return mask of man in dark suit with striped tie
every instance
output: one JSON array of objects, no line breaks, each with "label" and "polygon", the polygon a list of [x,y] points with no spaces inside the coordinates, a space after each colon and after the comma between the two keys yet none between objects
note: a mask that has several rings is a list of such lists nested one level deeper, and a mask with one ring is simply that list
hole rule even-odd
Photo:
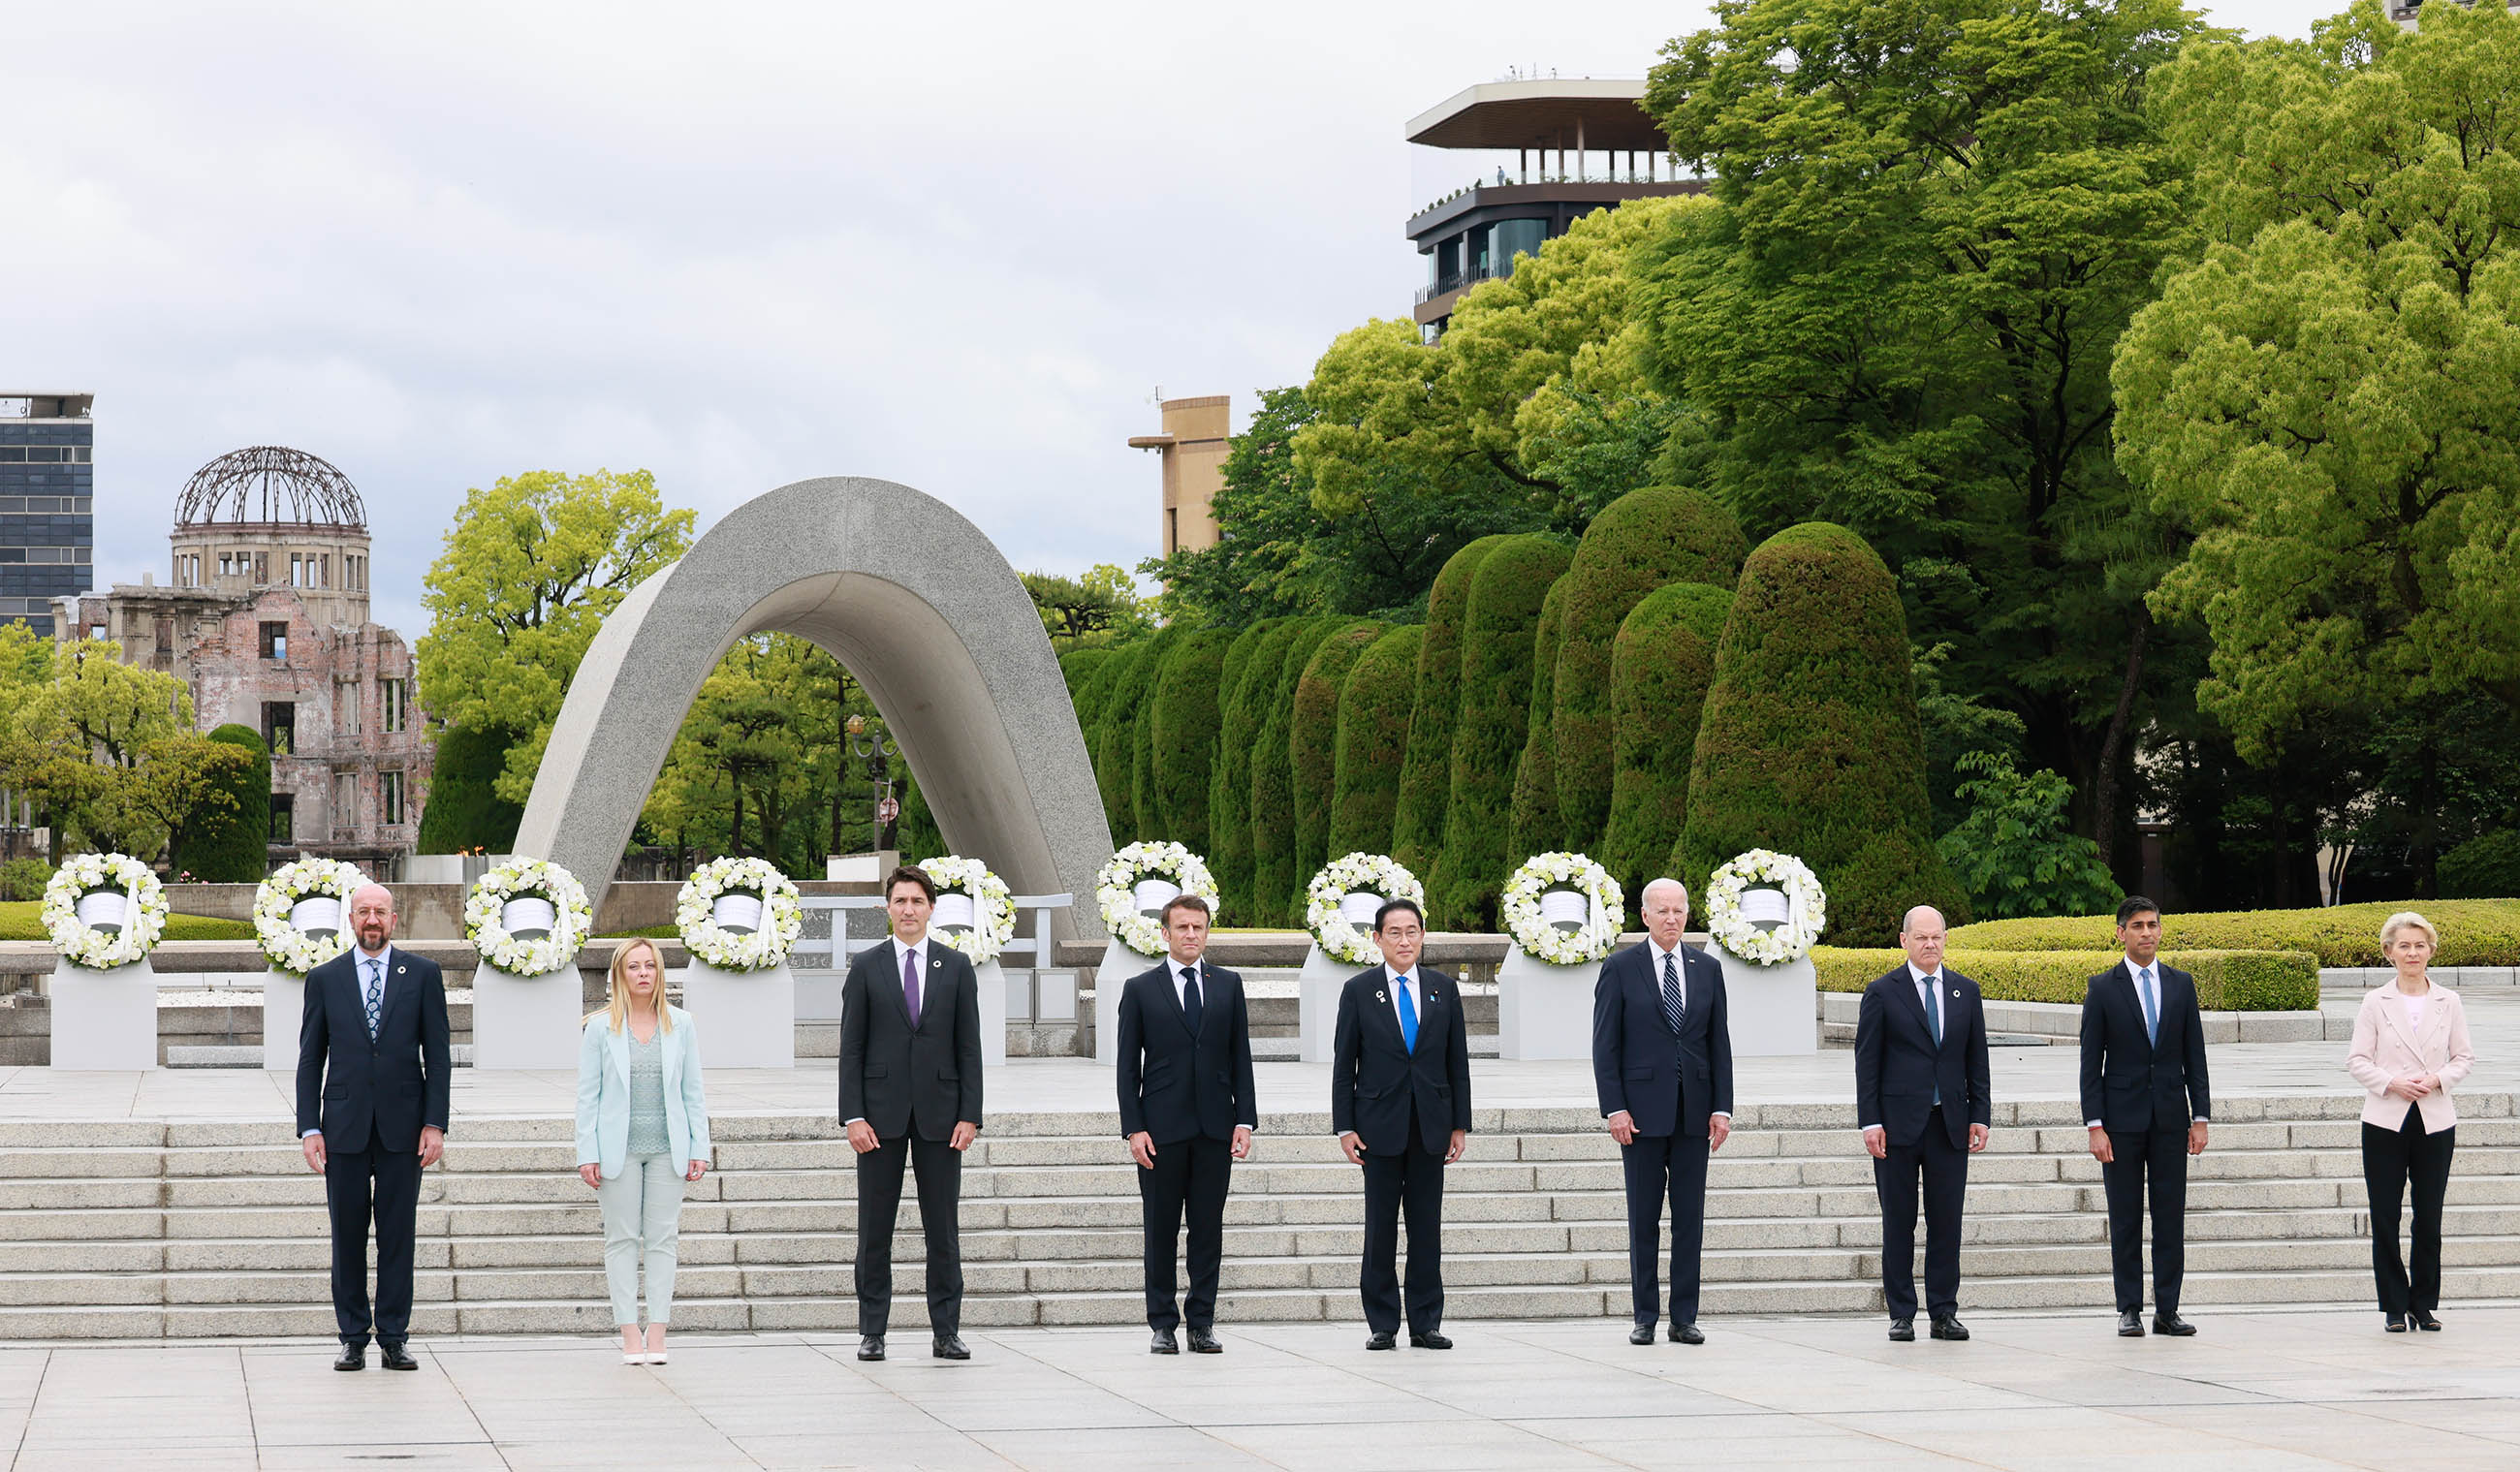
[{"label": "man in dark suit with striped tie", "polygon": [[1144,1225],[1144,1267],[1152,1354],[1179,1354],[1175,1333],[1185,1315],[1176,1298],[1176,1250],[1187,1210],[1190,1289],[1186,1306],[1190,1348],[1194,1355],[1223,1353],[1212,1329],[1221,1270],[1223,1220],[1233,1161],[1247,1157],[1257,1117],[1247,1010],[1240,976],[1203,961],[1210,913],[1201,896],[1184,893],[1169,900],[1161,914],[1169,959],[1128,980],[1117,1010],[1117,1095],[1122,1130],[1138,1168]]},{"label": "man in dark suit with striped tie", "polygon": [[2109,1222],[2119,1335],[2141,1338],[2143,1217],[2149,1198],[2155,1295],[2154,1333],[2182,1338],[2196,1332],[2178,1313],[2183,1274],[2183,1223],[2187,1159],[2206,1148],[2211,1101],[2199,1002],[2192,975],[2158,962],[2162,926],[2158,906],[2141,896],[2130,896],[2119,906],[2117,930],[2124,960],[2090,979],[2081,1025],[2081,1098],[2092,1153],[2101,1166]]},{"label": "man in dark suit with striped tie", "polygon": [[1673,1213],[1670,1338],[1685,1345],[1704,1342],[1697,1320],[1705,1191],[1710,1156],[1728,1138],[1732,1105],[1732,1069],[1722,969],[1717,960],[1682,944],[1688,914],[1688,894],[1679,880],[1662,876],[1646,884],[1640,901],[1649,939],[1605,960],[1597,985],[1594,1018],[1594,1063],[1600,1109],[1622,1153],[1628,1208],[1635,1345],[1650,1345],[1661,1310],[1657,1249],[1665,1194]]}]

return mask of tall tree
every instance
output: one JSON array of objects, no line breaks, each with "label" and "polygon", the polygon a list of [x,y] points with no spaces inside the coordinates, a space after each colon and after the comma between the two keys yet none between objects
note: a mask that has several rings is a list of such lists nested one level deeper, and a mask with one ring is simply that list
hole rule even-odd
[{"label": "tall tree", "polygon": [[1472,582],[1482,560],[1510,538],[1492,534],[1465,545],[1446,561],[1431,585],[1415,681],[1416,690],[1391,835],[1393,857],[1421,878],[1431,872],[1444,841],[1458,705],[1461,697],[1462,631]]},{"label": "tall tree", "polygon": [[1514,851],[1517,758],[1533,726],[1547,727],[1546,708],[1535,695],[1538,650],[1555,644],[1541,632],[1557,604],[1571,554],[1560,541],[1537,534],[1511,538],[1481,564],[1468,599],[1457,677],[1462,687],[1450,769],[1449,821],[1432,873],[1422,874],[1438,922],[1465,930],[1494,927],[1502,886],[1520,861],[1556,844]]},{"label": "tall tree", "polygon": [[1389,853],[1393,848],[1392,827],[1400,787],[1399,777],[1412,723],[1418,650],[1425,632],[1422,625],[1406,625],[1383,634],[1351,669],[1338,700],[1334,782],[1327,853],[1334,858],[1351,852]]}]

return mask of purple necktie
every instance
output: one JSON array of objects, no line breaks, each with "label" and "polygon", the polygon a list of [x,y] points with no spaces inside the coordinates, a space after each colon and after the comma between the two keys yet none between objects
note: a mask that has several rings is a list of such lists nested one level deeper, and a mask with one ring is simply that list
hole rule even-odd
[{"label": "purple necktie", "polygon": [[919,1026],[921,1011],[921,998],[919,981],[918,953],[912,949],[905,948],[904,953],[902,980],[910,1025],[915,1029]]}]

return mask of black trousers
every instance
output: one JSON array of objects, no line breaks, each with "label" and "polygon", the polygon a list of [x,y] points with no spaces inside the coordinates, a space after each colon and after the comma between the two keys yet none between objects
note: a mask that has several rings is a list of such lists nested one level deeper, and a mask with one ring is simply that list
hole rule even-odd
[{"label": "black trousers", "polygon": [[1402,1284],[1395,1266],[1404,1205],[1407,1219],[1406,1303],[1408,1330],[1413,1334],[1432,1333],[1440,1326],[1445,1306],[1441,1274],[1441,1208],[1445,1163],[1443,1153],[1424,1150],[1413,1120],[1408,1145],[1400,1153],[1364,1155],[1366,1215],[1360,1287],[1365,1315],[1371,1331],[1397,1334],[1402,1321]]},{"label": "black trousers", "polygon": [[2143,1220],[2147,1197],[2150,1205],[2155,1314],[2165,1316],[2177,1313],[2183,1276],[2183,1225],[2188,1131],[2183,1127],[2138,1132],[2107,1131],[2114,1159],[2101,1167],[2109,1220],[2114,1288],[2119,1313],[2139,1312],[2143,1306],[2142,1275]]},{"label": "black trousers", "polygon": [[[2454,1128],[2426,1135],[2417,1109],[2411,1102],[2403,1128],[2393,1132],[2364,1122],[2362,1130],[2363,1166],[2371,1221],[2373,1265],[2380,1306],[2386,1314],[2405,1315],[2414,1310],[2433,1311],[2439,1307],[2441,1284],[2441,1240],[2444,1201],[2454,1150]],[[2400,1257],[2398,1237],[2402,1203],[2412,1181],[2411,1276]]]},{"label": "black trousers", "polygon": [[1661,1304],[1657,1258],[1662,1214],[1666,1194],[1672,1210],[1671,1319],[1676,1325],[1695,1322],[1698,1313],[1705,1190],[1710,1153],[1708,1137],[1674,1134],[1670,1136],[1637,1136],[1621,1149],[1627,1201],[1635,1322],[1649,1326],[1658,1319]]},{"label": "black trousers", "polygon": [[[364,1349],[372,1335],[385,1345],[401,1345],[407,1338],[414,1295],[413,1278],[417,1204],[423,1173],[418,1153],[386,1150],[373,1131],[365,1147],[354,1151],[327,1148],[325,1182],[332,1236],[331,1284],[338,1335],[344,1343]],[[376,1288],[372,1315],[368,1286],[368,1241],[372,1221],[376,1239]]]},{"label": "black trousers", "polygon": [[1177,1304],[1176,1251],[1187,1210],[1189,1287],[1186,1318],[1192,1329],[1212,1329],[1221,1270],[1223,1218],[1232,1165],[1231,1140],[1193,1136],[1181,1141],[1156,1143],[1153,1167],[1137,1171],[1144,1222],[1144,1264],[1148,1325],[1169,1332],[1183,1321],[1183,1309]]},{"label": "black trousers", "polygon": [[957,1334],[964,1285],[959,1247],[959,1186],[963,1155],[944,1140],[928,1140],[914,1134],[878,1141],[878,1149],[856,1156],[858,1235],[854,1276],[861,1335],[886,1334],[892,1298],[892,1247],[906,1165],[915,1172],[925,1244],[925,1287],[932,1336]]},{"label": "black trousers", "polygon": [[1882,1279],[1887,1310],[1892,1318],[1913,1318],[1918,1307],[1913,1275],[1914,1242],[1920,1177],[1926,1228],[1925,1308],[1931,1316],[1956,1315],[1959,1275],[1959,1249],[1968,1160],[1967,1150],[1951,1143],[1942,1109],[1937,1105],[1930,1113],[1921,1138],[1912,1145],[1888,1144],[1886,1157],[1872,1162],[1883,1220]]}]

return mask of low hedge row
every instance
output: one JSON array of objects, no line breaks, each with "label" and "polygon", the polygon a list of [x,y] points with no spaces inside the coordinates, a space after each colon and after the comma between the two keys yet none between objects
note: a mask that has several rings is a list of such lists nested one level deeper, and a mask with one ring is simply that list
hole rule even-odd
[{"label": "low hedge row", "polygon": [[[170,914],[161,940],[253,940],[254,928],[249,921]],[[25,902],[0,902],[0,941],[37,941],[50,939],[40,920],[41,901]]]},{"label": "low hedge row", "polygon": [[[2195,977],[2203,1010],[2271,1011],[2316,1009],[2319,999],[2318,960],[2314,955],[2300,951],[2197,950],[2162,952],[2161,960]],[[1983,998],[1992,1001],[2077,1004],[2084,1002],[2090,978],[2123,959],[2114,950],[1988,951],[1954,949],[1947,952],[1945,965],[1979,983]],[[1817,947],[1811,952],[1822,991],[1859,992],[1906,959],[1900,950]]]},{"label": "low hedge row", "polygon": [[[2164,914],[2165,948],[2308,951],[2325,967],[2385,966],[2378,937],[2381,924],[2392,914],[2409,909],[2423,914],[2440,932],[2441,947],[2434,963],[2445,966],[2520,966],[2520,900],[2500,899],[2357,904],[2320,909],[2184,914],[2174,912]],[[1956,950],[2010,952],[2113,950],[2116,943],[2113,916],[1994,919],[1951,930],[1948,944]]]}]

